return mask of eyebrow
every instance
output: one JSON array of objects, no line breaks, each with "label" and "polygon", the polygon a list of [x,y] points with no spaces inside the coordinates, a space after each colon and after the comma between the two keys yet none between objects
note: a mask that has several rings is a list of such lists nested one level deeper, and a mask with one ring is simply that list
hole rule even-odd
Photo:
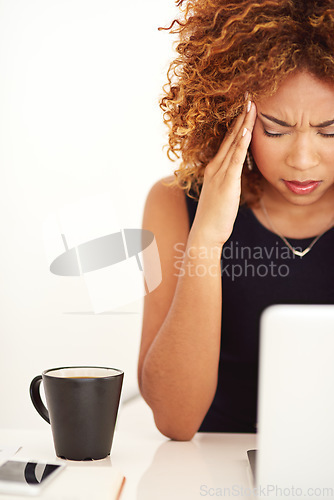
[{"label": "eyebrow", "polygon": [[[260,113],[260,115],[272,122],[284,127],[287,127],[292,128],[297,124],[293,125],[289,124],[272,116],[264,114],[265,113]],[[334,124],[334,119],[330,120],[328,120],[318,124],[314,125],[309,124],[311,127],[316,128],[322,128],[330,126]]]}]

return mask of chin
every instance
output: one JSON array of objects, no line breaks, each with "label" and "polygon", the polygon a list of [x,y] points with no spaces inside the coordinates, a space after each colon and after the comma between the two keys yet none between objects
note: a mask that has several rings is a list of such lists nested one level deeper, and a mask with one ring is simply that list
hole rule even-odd
[{"label": "chin", "polygon": [[317,193],[312,193],[308,195],[299,195],[291,193],[288,193],[283,195],[286,200],[292,204],[298,206],[308,206],[313,204],[319,201],[322,196],[323,195],[315,194]]}]

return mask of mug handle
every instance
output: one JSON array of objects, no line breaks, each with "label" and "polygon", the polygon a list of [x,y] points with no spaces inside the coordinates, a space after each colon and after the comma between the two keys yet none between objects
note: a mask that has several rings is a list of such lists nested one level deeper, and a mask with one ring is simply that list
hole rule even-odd
[{"label": "mug handle", "polygon": [[40,385],[42,381],[42,376],[38,374],[32,381],[30,385],[30,396],[33,404],[35,408],[40,415],[44,420],[50,424],[49,413],[47,409],[43,403],[40,394]]}]

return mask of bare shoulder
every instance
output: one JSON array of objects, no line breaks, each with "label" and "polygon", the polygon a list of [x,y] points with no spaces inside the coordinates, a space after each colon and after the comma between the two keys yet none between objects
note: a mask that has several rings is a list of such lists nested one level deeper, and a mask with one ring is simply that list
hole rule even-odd
[{"label": "bare shoulder", "polygon": [[173,178],[172,176],[161,179],[154,184],[150,190],[147,197],[147,203],[152,204],[156,206],[165,205],[170,205],[170,208],[181,209],[186,210],[185,194],[184,190],[179,187],[175,185],[171,185]]},{"label": "bare shoulder", "polygon": [[[172,176],[158,181],[154,184],[149,193],[146,201],[143,220],[143,229],[147,229],[154,234],[158,248],[162,271],[162,284],[159,288],[159,292],[157,296],[164,291],[168,293],[170,299],[177,281],[173,269],[178,248],[186,246],[189,233],[189,220],[185,194],[184,190],[175,185],[171,186]],[[163,297],[159,296],[159,300]]]},{"label": "bare shoulder", "polygon": [[148,194],[145,206],[143,224],[145,229],[152,229],[146,225],[154,225],[156,230],[160,227],[164,226],[164,231],[168,231],[169,226],[172,225],[171,229],[176,238],[180,232],[186,237],[189,231],[189,223],[185,195],[184,190],[175,185],[170,185],[174,178],[171,176],[162,179],[156,182],[151,189]]}]

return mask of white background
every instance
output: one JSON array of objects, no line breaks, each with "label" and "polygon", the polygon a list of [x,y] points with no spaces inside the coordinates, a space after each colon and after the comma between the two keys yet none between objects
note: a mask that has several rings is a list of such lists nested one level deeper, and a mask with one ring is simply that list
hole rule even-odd
[{"label": "white background", "polygon": [[43,223],[48,214],[62,206],[88,196],[111,193],[123,228],[140,228],[145,198],[150,187],[158,179],[173,172],[175,165],[167,159],[163,146],[167,140],[166,131],[158,104],[168,65],[173,56],[172,46],[173,38],[168,32],[158,32],[158,26],[168,26],[177,13],[173,0],[129,0],[125,2],[109,0],[1,0],[0,5],[0,204],[1,243],[0,248],[0,367],[1,427],[42,427],[47,425],[33,409],[28,393],[30,380],[44,369],[58,366],[78,364],[102,365],[125,369],[125,397],[131,396],[136,389],[136,367],[141,325],[142,303],[139,301],[107,313],[94,316],[82,278],[67,278],[54,276],[49,272],[43,245]]}]

